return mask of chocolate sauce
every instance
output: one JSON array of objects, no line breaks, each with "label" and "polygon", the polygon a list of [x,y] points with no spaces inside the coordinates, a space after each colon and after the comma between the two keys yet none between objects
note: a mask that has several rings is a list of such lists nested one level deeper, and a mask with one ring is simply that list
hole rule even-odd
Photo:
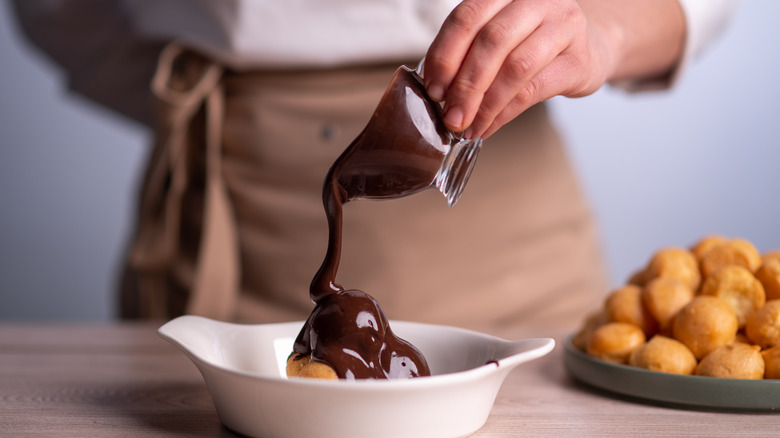
[{"label": "chocolate sauce", "polygon": [[312,354],[312,360],[318,360],[326,363],[333,367],[339,377],[349,379],[403,379],[430,374],[427,364],[421,353],[409,343],[395,336],[391,331],[388,320],[376,300],[364,292],[352,289],[330,294],[317,302],[314,310],[308,319],[295,344],[294,353],[299,354]]},{"label": "chocolate sauce", "polygon": [[391,199],[409,195],[431,187],[439,175],[443,160],[450,151],[451,136],[442,123],[440,106],[428,98],[419,77],[406,67],[401,67],[397,71],[368,125],[336,161],[328,172],[323,188],[323,202],[328,220],[329,238],[326,256],[310,287],[310,296],[316,305],[294,343],[294,354],[312,356],[312,360],[324,362],[332,367],[340,378],[357,379],[406,378],[431,374],[423,355],[412,345],[394,335],[389,326],[388,320],[377,301],[366,293],[358,290],[346,290],[336,282],[341,250],[343,203],[362,199]]}]

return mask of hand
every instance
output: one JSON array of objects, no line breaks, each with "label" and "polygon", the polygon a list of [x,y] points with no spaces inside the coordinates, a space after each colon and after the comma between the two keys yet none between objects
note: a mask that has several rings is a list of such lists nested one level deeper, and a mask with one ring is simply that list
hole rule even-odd
[{"label": "hand", "polygon": [[[681,51],[685,22],[677,4],[678,20],[673,22],[673,40],[680,43],[664,50],[663,56],[650,59],[650,64],[625,68],[619,64],[626,59],[626,41],[659,32],[658,26],[641,25],[637,22],[666,18],[655,9],[648,15],[632,5],[646,3],[662,5],[669,11],[670,2],[658,0],[650,2],[551,0],[465,0],[455,8],[445,21],[427,53],[424,68],[425,85],[432,98],[444,102],[445,124],[454,132],[465,131],[467,137],[488,137],[500,127],[533,105],[557,95],[573,97],[585,96],[596,91],[608,80],[615,78],[622,67],[625,73],[644,74],[669,68]],[[644,41],[644,48],[653,47]]]}]

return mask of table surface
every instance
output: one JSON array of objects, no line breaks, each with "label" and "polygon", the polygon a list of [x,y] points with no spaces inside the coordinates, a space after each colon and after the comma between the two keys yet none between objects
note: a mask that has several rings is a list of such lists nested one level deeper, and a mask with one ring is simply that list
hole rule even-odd
[{"label": "table surface", "polygon": [[[154,324],[78,325],[1,323],[0,328],[0,436],[132,436],[136,437],[179,436],[237,436],[221,424],[204,383],[197,369],[181,351],[158,337]],[[560,343],[550,355],[519,367],[509,375],[501,389],[487,423],[473,437],[560,436],[654,436],[729,436],[780,436],[780,415],[769,413],[730,413],[671,408],[628,399],[593,389],[574,381],[564,370],[560,342],[565,334],[555,336]]]}]

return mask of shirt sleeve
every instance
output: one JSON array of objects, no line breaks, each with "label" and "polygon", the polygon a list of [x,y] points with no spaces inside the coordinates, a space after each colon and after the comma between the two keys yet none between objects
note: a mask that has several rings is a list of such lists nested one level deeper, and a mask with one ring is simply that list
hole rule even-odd
[{"label": "shirt sleeve", "polygon": [[107,0],[14,0],[12,5],[22,36],[59,69],[63,74],[70,90],[133,120],[150,125],[152,118],[151,95],[149,84],[154,72],[158,53],[163,47],[162,42],[140,37],[135,33],[127,19],[120,2]]},{"label": "shirt sleeve", "polygon": [[610,85],[632,92],[666,89],[673,87],[684,73],[691,62],[707,48],[722,32],[736,11],[739,0],[678,0],[684,13],[686,24],[686,40],[681,58],[670,73],[659,78],[615,81]]}]

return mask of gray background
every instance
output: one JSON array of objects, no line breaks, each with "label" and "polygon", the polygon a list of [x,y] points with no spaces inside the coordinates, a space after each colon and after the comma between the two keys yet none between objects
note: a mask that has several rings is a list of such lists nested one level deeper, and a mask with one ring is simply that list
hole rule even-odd
[{"label": "gray background", "polygon": [[[780,148],[778,133],[780,110],[780,1],[752,0],[744,3],[725,34],[690,68],[675,89],[660,93],[631,95],[608,88],[584,99],[553,98],[553,111],[566,138],[600,226],[613,286],[621,283],[658,248],[669,245],[688,245],[708,232],[748,238],[762,250],[780,248],[780,207],[779,186]],[[115,278],[129,227],[136,184],[149,139],[146,131],[66,92],[61,75],[19,39],[5,2],[0,4],[0,320],[63,320],[110,321],[113,317]]]}]

